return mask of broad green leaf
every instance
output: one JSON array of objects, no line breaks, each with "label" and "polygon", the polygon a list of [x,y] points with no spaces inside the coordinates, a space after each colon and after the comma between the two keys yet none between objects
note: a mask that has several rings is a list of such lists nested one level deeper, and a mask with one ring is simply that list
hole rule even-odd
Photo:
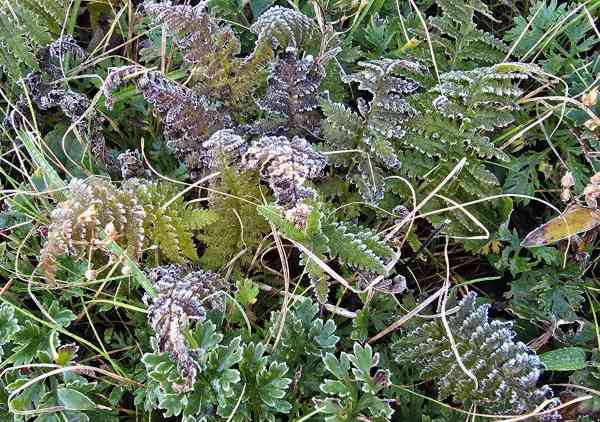
[{"label": "broad green leaf", "polygon": [[[5,344],[12,340],[12,336],[19,330],[18,320],[14,317],[14,308],[7,304],[3,304],[0,308],[0,346]],[[0,357],[1,355],[1,348],[0,350]]]},{"label": "broad green leaf", "polygon": [[87,397],[87,396],[76,390],[68,388],[57,388],[57,397],[60,404],[64,406],[69,410],[92,410],[96,408],[96,406],[92,400]]},{"label": "broad green leaf", "polygon": [[586,367],[586,354],[584,349],[577,347],[567,347],[556,350],[550,351],[540,355],[540,359],[545,366],[547,370],[556,371],[572,371],[582,369]]},{"label": "broad green leaf", "polygon": [[259,290],[258,286],[253,283],[251,279],[244,279],[236,281],[236,286],[238,290],[235,297],[238,302],[243,306],[247,306],[256,303],[259,294]]}]

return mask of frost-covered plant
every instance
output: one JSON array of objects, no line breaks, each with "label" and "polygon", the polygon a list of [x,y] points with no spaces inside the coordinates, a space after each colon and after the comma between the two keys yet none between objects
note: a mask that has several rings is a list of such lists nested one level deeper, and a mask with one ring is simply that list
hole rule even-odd
[{"label": "frost-covered plant", "polygon": [[318,134],[320,130],[320,115],[318,111],[320,82],[325,77],[325,71],[322,63],[316,63],[312,56],[298,57],[298,51],[293,47],[289,47],[281,53],[273,64],[267,81],[268,85],[265,97],[258,102],[259,107],[267,114],[267,118],[258,123],[257,130],[262,133],[275,135],[296,134]]},{"label": "frost-covered plant", "polygon": [[203,142],[202,161],[206,169],[220,168],[227,164],[239,164],[242,158],[248,149],[248,145],[245,139],[241,136],[237,134],[231,129],[223,129],[214,133],[207,141]]},{"label": "frost-covered plant", "polygon": [[[319,385],[326,373],[322,358],[325,353],[333,353],[340,338],[336,334],[336,325],[333,319],[324,320],[318,317],[318,305],[309,299],[305,299],[294,305],[285,317],[280,343],[272,356],[279,361],[284,362],[294,371],[292,390],[287,394],[293,403],[295,397],[309,395],[319,391]],[[282,320],[282,312],[272,312],[268,325],[270,335],[276,338],[278,334]]]},{"label": "frost-covered plant", "polygon": [[120,166],[121,176],[124,180],[132,178],[145,177],[149,174],[145,169],[141,157],[139,150],[127,150],[117,156],[117,160]]},{"label": "frost-covered plant", "polygon": [[[209,2],[204,0],[199,2],[196,6],[182,5],[173,5],[169,2],[155,4],[147,3],[145,10],[155,23],[161,24],[166,31],[175,37],[176,43],[186,62],[191,66],[193,79],[196,83],[195,89],[199,95],[205,95],[222,102],[229,108],[241,111],[252,102],[252,94],[260,79],[256,77],[262,73],[266,63],[273,57],[273,49],[270,43],[259,41],[252,56],[247,58],[238,57],[241,47],[240,42],[230,27],[223,24],[209,14],[207,8]],[[258,21],[255,28],[262,28]]]},{"label": "frost-covered plant", "polygon": [[0,43],[3,47],[0,51],[0,69],[12,80],[16,82],[22,77],[32,71],[39,70],[40,65],[36,56],[40,56],[39,49],[43,49],[49,45],[55,37],[61,35],[64,40],[72,37],[63,35],[62,29],[65,18],[65,12],[69,7],[68,0],[10,0],[3,3],[0,7]]},{"label": "frost-covered plant", "polygon": [[[280,213],[277,208],[262,206],[258,211],[286,237],[302,244],[318,258],[322,260],[335,259],[342,265],[354,270],[369,271],[380,274],[388,274],[387,262],[395,255],[393,249],[376,233],[364,227],[330,220],[325,217],[322,204],[314,201],[306,212],[301,224]],[[321,303],[326,302],[329,291],[329,277],[313,259],[303,255],[301,261],[305,266],[314,288],[314,292]]]},{"label": "frost-covered plant", "polygon": [[107,255],[105,250],[106,242],[113,241],[124,248],[128,256],[134,260],[140,260],[144,248],[151,248],[155,250],[154,262],[159,263],[165,260],[171,262],[180,263],[199,260],[194,235],[201,229],[217,221],[217,215],[214,211],[198,209],[188,205],[181,196],[177,196],[177,191],[172,184],[164,182],[151,182],[134,178],[126,180],[120,188],[105,180],[95,176],[85,180],[72,179],[67,192],[67,200],[60,203],[51,212],[47,238],[41,252],[40,267],[49,282],[54,283],[57,267],[57,259],[64,255],[90,254],[92,258]]},{"label": "frost-covered plant", "polygon": [[113,240],[124,247],[129,257],[135,260],[140,258],[144,241],[144,220],[146,214],[135,193],[136,186],[134,180],[125,184],[119,189],[107,181],[97,177],[93,177],[86,180],[74,179],[69,184],[68,199],[62,202],[51,212],[47,238],[40,253],[40,267],[49,283],[54,284],[57,267],[57,260],[64,255],[90,254],[103,249],[103,239]]},{"label": "frost-covered plant", "polygon": [[249,29],[258,36],[257,46],[266,43],[271,44],[273,48],[286,48],[289,46],[296,48],[306,48],[309,44],[318,40],[318,27],[314,21],[302,13],[296,10],[279,6],[275,6],[270,8],[257,19],[257,20]]},{"label": "frost-covered plant", "polygon": [[113,102],[112,95],[113,91],[126,81],[127,77],[134,78],[137,86],[149,103],[153,105],[156,113],[160,115],[163,119],[167,144],[186,164],[190,171],[204,168],[203,155],[204,151],[202,144],[218,131],[230,125],[231,120],[228,114],[220,110],[218,106],[211,104],[206,97],[198,95],[192,90],[169,79],[159,72],[155,71],[140,73],[139,65],[112,69],[103,85],[103,92],[110,106]]},{"label": "frost-covered plant", "polygon": [[306,139],[295,136],[291,140],[284,136],[265,136],[252,145],[243,157],[242,166],[251,169],[260,169],[261,176],[268,181],[269,185],[275,194],[277,204],[287,210],[299,208],[307,199],[316,198],[316,192],[306,185],[306,180],[320,176],[327,162],[325,156],[315,151]]},{"label": "frost-covered plant", "polygon": [[[509,48],[505,43],[494,35],[478,27],[476,20],[477,14],[484,19],[488,19],[493,15],[488,6],[481,0],[437,0],[436,3],[442,13],[438,16],[429,17],[428,22],[433,29],[430,34],[431,40],[436,53],[438,64],[443,70],[454,69],[470,69],[477,65],[488,65],[504,61]],[[427,47],[424,42],[418,50],[419,57],[429,61],[430,55]]]},{"label": "frost-covered plant", "polygon": [[[406,124],[407,133],[400,141],[400,160],[405,163],[401,170],[412,177],[423,178],[422,188],[428,190],[435,188],[452,170],[463,157],[467,157],[467,162],[457,178],[442,189],[441,193],[455,201],[466,202],[500,193],[500,184],[497,177],[481,160],[493,160],[507,162],[510,158],[506,152],[491,141],[490,134],[512,123],[519,108],[517,101],[523,92],[518,83],[528,78],[538,69],[534,66],[517,63],[508,63],[466,71],[452,71],[442,74],[439,81],[429,90],[414,98],[413,104],[418,114]],[[497,210],[488,205],[478,205],[472,210],[478,219],[490,228],[498,224]],[[474,230],[474,226],[463,213],[456,212],[450,230],[463,233]],[[449,204],[437,197],[427,204],[426,210],[441,208]],[[432,218],[433,224],[441,224],[443,217]]]},{"label": "frost-covered plant", "polygon": [[405,126],[407,121],[416,115],[416,109],[404,98],[415,93],[421,86],[415,78],[425,73],[427,69],[419,63],[405,60],[382,59],[375,61],[359,63],[363,70],[342,78],[345,83],[358,83],[358,89],[366,91],[373,96],[369,103],[361,97],[358,100],[358,114],[348,108],[344,104],[327,101],[322,102],[323,112],[327,118],[323,123],[323,134],[329,146],[341,149],[357,149],[362,152],[335,159],[334,165],[351,167],[347,178],[357,185],[365,201],[377,204],[383,198],[383,171],[398,168],[401,163],[391,141],[403,137],[406,132]]},{"label": "frost-covered plant", "polygon": [[[532,411],[545,400],[551,398],[553,393],[549,386],[537,386],[543,367],[538,356],[525,344],[514,340],[515,334],[511,322],[490,321],[488,315],[490,304],[475,306],[476,294],[471,292],[459,302],[457,312],[447,318],[456,349],[452,348],[446,331],[441,321],[437,320],[426,323],[407,333],[393,345],[397,361],[400,365],[417,364],[420,369],[420,378],[435,379],[438,395],[442,401],[451,397],[457,402],[475,404],[486,411],[498,414],[524,414]],[[556,414],[549,414],[540,420],[560,420]],[[457,362],[459,357],[464,368]]]},{"label": "frost-covered plant", "polygon": [[228,420],[243,421],[259,420],[276,422],[276,417],[289,412],[291,404],[284,399],[291,380],[285,376],[288,371],[286,364],[274,361],[267,352],[265,345],[260,342],[243,343],[240,336],[231,339],[228,343],[223,342],[223,335],[216,331],[216,327],[211,321],[200,321],[189,333],[188,338],[197,348],[190,363],[194,365],[196,375],[193,384],[193,389],[183,391],[177,387],[183,383],[189,383],[189,378],[183,379],[175,363],[168,353],[148,353],[144,355],[143,361],[150,378],[148,385],[139,391],[136,401],[150,409],[156,407],[163,409],[165,417],[181,415],[186,422],[201,420],[214,421]]},{"label": "frost-covered plant", "polygon": [[216,274],[199,270],[192,270],[181,266],[171,265],[152,269],[149,273],[149,278],[157,290],[157,295],[149,306],[149,324],[155,333],[153,344],[156,353],[168,352],[177,365],[183,384],[174,384],[174,389],[181,392],[190,391],[196,381],[197,369],[193,359],[195,354],[200,352],[189,345],[186,339],[186,332],[191,320],[203,321],[207,310],[225,311],[225,298],[224,294],[228,285]]}]

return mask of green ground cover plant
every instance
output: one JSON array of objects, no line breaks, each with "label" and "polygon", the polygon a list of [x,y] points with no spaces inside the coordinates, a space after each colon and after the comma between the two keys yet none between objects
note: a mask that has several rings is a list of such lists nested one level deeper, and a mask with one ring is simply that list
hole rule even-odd
[{"label": "green ground cover plant", "polygon": [[600,343],[597,233],[600,227],[599,1],[367,0],[211,0],[180,1],[86,0],[9,0],[0,4],[0,307],[0,420],[20,422],[211,422],[286,421],[309,422],[600,421]]}]

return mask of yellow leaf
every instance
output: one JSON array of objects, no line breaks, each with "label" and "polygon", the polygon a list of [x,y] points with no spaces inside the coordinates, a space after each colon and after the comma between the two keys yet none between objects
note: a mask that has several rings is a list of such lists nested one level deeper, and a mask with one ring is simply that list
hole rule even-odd
[{"label": "yellow leaf", "polygon": [[482,251],[483,255],[487,255],[491,253],[498,254],[500,253],[501,247],[501,242],[497,240],[492,240],[484,245],[482,249]]},{"label": "yellow leaf", "polygon": [[593,229],[600,225],[600,211],[594,209],[577,205],[570,208],[560,216],[556,217],[529,233],[522,242],[522,247],[534,247],[547,245],[580,233],[584,233]]}]

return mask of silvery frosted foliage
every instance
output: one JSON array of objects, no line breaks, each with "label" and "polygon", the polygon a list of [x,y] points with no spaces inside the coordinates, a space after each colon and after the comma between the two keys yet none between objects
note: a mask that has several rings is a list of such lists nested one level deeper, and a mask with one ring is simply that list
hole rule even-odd
[{"label": "silvery frosted foliage", "polygon": [[69,55],[72,60],[79,61],[85,57],[85,52],[77,43],[75,39],[70,35],[62,35],[46,47],[39,50],[37,54],[41,71],[48,74],[52,80],[63,78],[68,55]]},{"label": "silvery frosted foliage", "polygon": [[[530,76],[522,71],[499,71],[495,66],[467,71],[453,71],[445,73],[440,77],[440,82],[434,89],[439,95],[433,102],[433,107],[445,117],[459,121],[467,121],[471,128],[489,131],[507,126],[515,120],[512,111],[518,109],[515,99],[522,95],[523,90],[513,85],[513,80],[526,80]],[[519,70],[526,70],[523,66],[519,64]]]},{"label": "silvery frosted foliage", "polygon": [[[184,5],[173,5],[169,2],[155,4],[147,3],[144,8],[146,14],[150,16],[156,24],[161,24],[171,34],[175,36],[177,45],[183,53],[184,60],[193,65],[205,67],[204,71],[211,68],[212,55],[219,49],[228,51],[232,56],[238,54],[240,50],[240,44],[232,30],[227,27],[220,27],[214,18],[210,16],[207,10],[208,1],[202,0],[196,6]],[[216,71],[221,69],[212,69]]]},{"label": "silvery frosted foliage", "polygon": [[325,74],[323,66],[316,63],[313,57],[308,55],[299,59],[297,48],[289,47],[281,53],[273,64],[268,79],[268,87],[265,97],[258,102],[259,107],[267,113],[267,119],[258,123],[258,130],[266,134],[281,135],[289,133],[296,134],[304,133],[317,134],[320,126],[320,114],[317,110],[319,103],[319,86]]},{"label": "silvery frosted foliage", "polygon": [[148,72],[140,77],[137,82],[139,88],[148,102],[154,106],[156,111],[163,117],[168,146],[173,149],[180,158],[184,159],[190,169],[202,168],[202,163],[197,161],[202,155],[202,143],[210,138],[214,133],[223,128],[230,125],[230,119],[228,115],[209,104],[206,98],[197,95],[191,90],[168,79],[161,72]]},{"label": "silvery frosted foliage", "polygon": [[223,129],[216,132],[206,141],[202,143],[202,161],[205,167],[209,169],[216,168],[224,161],[235,163],[239,163],[242,157],[246,152],[248,148],[248,144],[244,138],[231,129]]},{"label": "silvery frosted foliage", "polygon": [[289,46],[301,48],[315,40],[318,34],[318,28],[315,22],[307,16],[296,10],[279,6],[275,6],[265,11],[249,29],[258,35],[257,46],[265,42],[270,43],[274,49],[281,47],[285,48]]},{"label": "silvery frosted foliage", "polygon": [[[360,114],[367,120],[367,129],[375,136],[380,136],[387,139],[394,138],[401,138],[405,133],[403,123],[415,116],[416,111],[405,98],[414,93],[420,88],[420,84],[409,75],[424,75],[428,70],[419,63],[406,60],[382,59],[366,62],[358,62],[363,69],[356,73],[342,77],[345,83],[358,83],[358,89],[367,91],[373,95],[373,99],[368,103],[360,98],[359,105]],[[398,164],[391,158],[386,158],[387,165],[393,167]]]},{"label": "silvery frosted foliage", "polygon": [[124,247],[129,257],[136,260],[141,256],[144,239],[144,208],[139,204],[135,194],[136,180],[132,179],[118,188],[97,176],[84,180],[75,178],[71,180],[68,190],[68,199],[58,204],[51,213],[47,239],[40,253],[40,267],[49,283],[55,283],[56,261],[60,256],[92,252],[100,248],[97,241],[101,238],[102,233],[115,241]]},{"label": "silvery frosted foliage", "polygon": [[[89,99],[84,95],[69,89],[66,89],[47,81],[45,75],[39,72],[32,72],[23,79],[23,83],[27,91],[27,95],[36,106],[41,110],[45,111],[56,107],[60,107],[64,114],[81,129],[85,129],[86,123],[83,118],[90,104]],[[29,112],[28,98],[24,96],[19,101],[16,106],[14,113],[9,120],[13,127],[19,127],[21,123],[18,116]],[[94,118],[93,111],[89,116],[90,120]]]},{"label": "silvery frosted foliage", "polygon": [[170,146],[180,153],[195,149],[199,146],[199,142],[207,139],[224,125],[230,119],[213,108],[204,97],[197,96],[193,91],[165,77],[162,73],[154,71],[142,75],[138,81],[138,86],[148,102],[152,104],[157,112],[164,117],[165,131]]},{"label": "silvery frosted foliage", "polygon": [[135,150],[128,150],[122,153],[117,156],[117,160],[120,166],[121,176],[123,179],[140,178],[148,177],[148,173],[144,167],[140,153],[137,149]]},{"label": "silvery frosted foliage", "polygon": [[[460,356],[464,365],[478,380],[477,387],[470,377],[466,375],[457,362],[456,357],[450,346],[445,329],[439,320],[428,322],[407,333],[393,345],[396,355],[396,361],[400,364],[418,364],[421,369],[421,378],[435,379],[439,397],[442,401],[452,396],[455,402],[469,402],[477,404],[480,409],[497,414],[524,414],[532,411],[545,400],[552,397],[552,391],[549,386],[537,387],[537,383],[543,367],[537,355],[523,343],[514,341],[515,333],[510,322],[490,321],[488,317],[489,303],[478,307],[475,305],[476,293],[470,293],[459,302],[459,311],[448,317],[448,322]],[[561,420],[557,414],[551,414],[541,420]]]},{"label": "silvery frosted foliage", "polygon": [[43,95],[39,97],[38,107],[43,110],[47,110],[54,107],[60,107],[65,115],[75,122],[81,118],[84,115],[90,104],[89,99],[84,95],[73,91],[60,88],[50,90]]},{"label": "silvery frosted foliage", "polygon": [[[191,270],[183,266],[169,265],[152,269],[149,273],[149,280],[153,282],[158,294],[149,306],[149,324],[155,332],[153,346],[156,352],[169,352],[176,364],[181,377],[185,383],[173,387],[181,392],[191,391],[196,380],[197,370],[194,361],[194,355],[199,352],[190,348],[185,338],[185,332],[192,320],[205,320],[207,310],[225,311],[225,295],[226,283],[216,274],[199,270]],[[144,297],[145,302],[151,301],[148,297]]]},{"label": "silvery frosted foliage", "polygon": [[261,177],[267,180],[276,197],[276,203],[286,209],[291,209],[301,205],[305,199],[314,198],[316,194],[314,190],[305,185],[306,179],[315,178],[321,175],[327,163],[326,157],[315,151],[307,140],[296,136],[292,139],[282,136],[266,136],[261,138],[249,148],[244,157],[242,163],[243,168],[260,169]]},{"label": "silvery frosted foliage", "polygon": [[367,91],[371,97],[371,101],[358,97],[358,114],[341,103],[335,103],[327,99],[321,102],[322,109],[327,118],[322,125],[323,136],[331,147],[342,149],[358,149],[364,153],[337,157],[334,164],[346,166],[352,169],[348,174],[348,179],[357,186],[364,200],[375,205],[383,198],[384,176],[385,171],[398,168],[401,164],[393,142],[405,136],[407,123],[418,114],[409,100],[420,88],[420,83],[416,81],[427,73],[427,69],[418,63],[406,60],[381,59],[367,62],[359,62],[361,71],[342,77],[345,83],[357,83],[359,90]]},{"label": "silvery frosted foliage", "polygon": [[108,68],[108,73],[101,88],[102,93],[105,98],[105,106],[110,110],[114,105],[114,101],[113,92],[125,83],[127,77],[131,77],[145,69],[141,66],[137,65],[128,65],[130,66],[114,67]]}]

